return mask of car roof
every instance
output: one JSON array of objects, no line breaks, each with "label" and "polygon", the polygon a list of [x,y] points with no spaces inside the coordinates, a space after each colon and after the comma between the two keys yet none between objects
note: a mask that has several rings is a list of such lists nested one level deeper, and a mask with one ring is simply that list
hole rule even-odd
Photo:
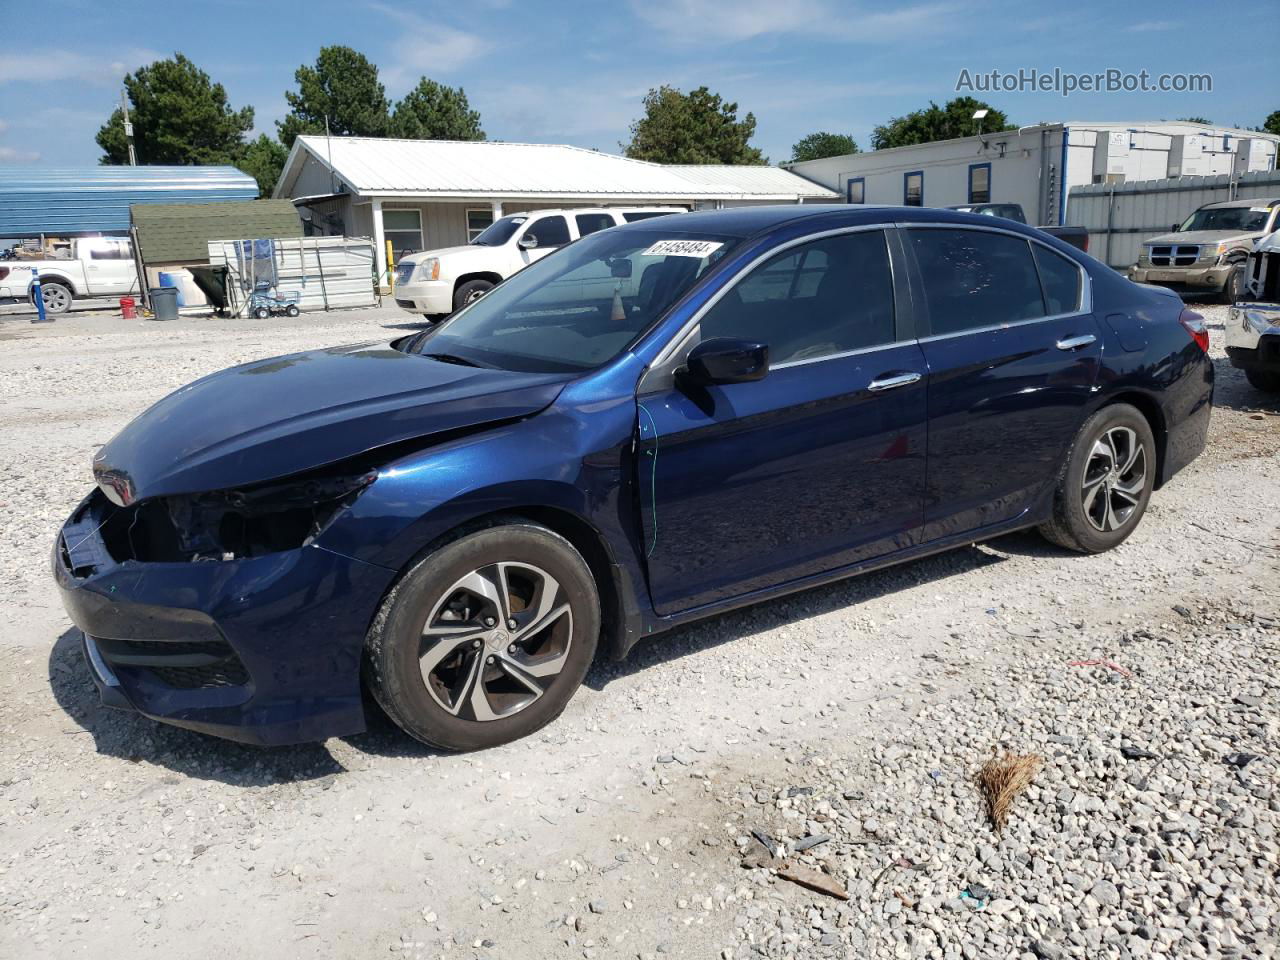
[{"label": "car roof", "polygon": [[1280,198],[1274,197],[1259,197],[1215,202],[1204,205],[1201,209],[1208,208],[1245,208],[1259,206],[1274,206],[1280,203]]},{"label": "car roof", "polygon": [[[979,225],[991,228],[991,216],[954,211],[943,208],[860,204],[778,204],[689,212],[674,219],[646,220],[614,228],[619,230],[648,231],[660,230],[676,234],[713,234],[745,238],[801,221],[812,221],[834,228],[876,223],[921,221]],[[1034,233],[1038,232],[1012,220],[1000,224],[1000,228]]]}]

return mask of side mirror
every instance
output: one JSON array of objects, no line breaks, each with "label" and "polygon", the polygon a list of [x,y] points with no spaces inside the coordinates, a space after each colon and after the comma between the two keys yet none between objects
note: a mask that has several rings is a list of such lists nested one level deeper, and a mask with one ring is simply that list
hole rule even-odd
[{"label": "side mirror", "polygon": [[1180,223],[1175,223],[1170,227],[1170,232],[1180,232]]},{"label": "side mirror", "polygon": [[632,260],[625,258],[619,258],[608,261],[610,269],[611,276],[620,279],[626,279],[631,277],[633,272]]},{"label": "side mirror", "polygon": [[520,249],[527,250],[536,248],[539,245],[536,237],[529,234],[525,234],[518,241],[517,245]]},{"label": "side mirror", "polygon": [[769,347],[765,344],[732,338],[714,338],[701,342],[690,351],[682,376],[691,382],[702,385],[724,384],[757,381],[765,377],[769,368]]}]

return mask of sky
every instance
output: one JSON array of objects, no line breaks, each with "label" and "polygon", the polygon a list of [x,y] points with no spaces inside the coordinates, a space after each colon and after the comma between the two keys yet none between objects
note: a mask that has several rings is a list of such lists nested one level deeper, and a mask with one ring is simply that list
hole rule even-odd
[{"label": "sky", "polygon": [[[1275,0],[1244,0],[1219,9],[1201,2],[1037,4],[1028,0],[927,0],[895,6],[822,0],[615,0],[609,3],[485,0],[445,3],[428,0],[294,0],[167,0],[44,0],[37,24],[8,33],[0,59],[0,164],[75,165],[96,163],[101,153],[93,137],[118,100],[123,73],[179,50],[226,87],[233,107],[254,106],[256,132],[274,133],[298,65],[313,62],[322,45],[349,44],[376,63],[392,100],[405,94],[423,76],[464,88],[491,140],[563,143],[618,153],[648,89],[664,84],[687,90],[705,84],[758,120],[754,142],[774,163],[789,159],[793,142],[817,129],[850,134],[865,149],[874,126],[916,108],[953,98],[962,69],[974,74],[1030,68],[1086,73],[1105,70],[1206,73],[1214,79],[1212,93],[1058,93],[1038,91],[975,94],[1006,112],[1014,124],[1062,121],[1148,121],[1198,115],[1224,125],[1258,126],[1280,103],[1274,65],[1280,6]],[[12,25],[31,18],[28,0],[0,0],[0,18]]]}]

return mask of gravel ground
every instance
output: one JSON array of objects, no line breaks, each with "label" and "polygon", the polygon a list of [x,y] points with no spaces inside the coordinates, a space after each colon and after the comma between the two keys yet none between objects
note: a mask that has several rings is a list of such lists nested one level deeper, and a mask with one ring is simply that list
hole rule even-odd
[{"label": "gravel ground", "polygon": [[[232,745],[100,708],[48,578],[46,554],[58,524],[87,487],[89,455],[135,413],[180,383],[235,362],[302,348],[394,336],[412,319],[391,309],[291,321],[182,321],[165,325],[76,315],[44,328],[0,317],[0,579],[5,630],[0,655],[8,692],[0,708],[0,956],[97,956],[128,943],[134,957],[373,956],[519,958],[1275,956],[1280,737],[1277,709],[1280,408],[1222,362],[1209,450],[1155,498],[1140,528],[1122,548],[1096,558],[1066,555],[1029,534],[1015,535],[720,617],[641,647],[626,664],[599,664],[562,718],[535,738],[475,756],[435,755],[375,718],[369,734],[269,752]],[[986,823],[973,777],[986,759],[1004,749],[1044,758],[1000,836]],[[1206,308],[1221,358],[1221,308]],[[847,902],[786,878],[848,894]]]}]

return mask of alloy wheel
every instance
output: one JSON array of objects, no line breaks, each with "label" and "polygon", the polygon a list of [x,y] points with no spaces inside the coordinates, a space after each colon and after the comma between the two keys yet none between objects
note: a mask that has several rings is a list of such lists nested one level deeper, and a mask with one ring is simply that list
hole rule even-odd
[{"label": "alloy wheel", "polygon": [[484,296],[487,291],[479,289],[474,289],[468,293],[464,300],[464,305],[472,303]]},{"label": "alloy wheel", "polygon": [[418,659],[422,679],[430,695],[446,711],[465,720],[489,721],[512,716],[537,701],[566,666],[573,630],[572,610],[558,581],[541,568],[527,563],[499,562],[475,569],[454,583],[435,604],[423,627]]},{"label": "alloy wheel", "polygon": [[60,285],[53,284],[41,287],[42,300],[46,311],[57,313],[63,312],[70,307],[70,297],[66,288]]},{"label": "alloy wheel", "polygon": [[1082,505],[1087,520],[1097,531],[1110,532],[1120,529],[1132,518],[1140,503],[1147,479],[1147,459],[1145,449],[1134,430],[1118,425],[1106,431],[1093,444],[1085,468],[1082,487]]}]

